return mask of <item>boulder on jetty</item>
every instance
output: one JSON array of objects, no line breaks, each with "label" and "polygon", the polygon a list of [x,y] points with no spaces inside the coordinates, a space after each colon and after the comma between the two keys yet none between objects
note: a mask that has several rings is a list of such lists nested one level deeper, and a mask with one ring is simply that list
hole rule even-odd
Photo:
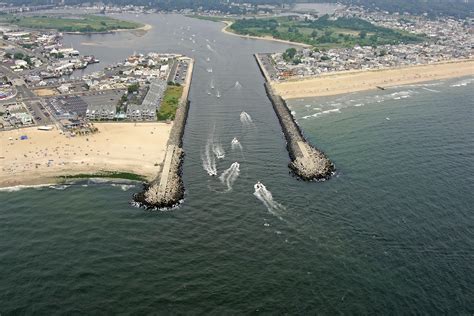
[{"label": "boulder on jetty", "polygon": [[301,179],[307,181],[323,181],[329,179],[335,171],[335,166],[322,151],[311,145],[304,137],[299,127],[296,123],[285,101],[279,96],[275,94],[267,81],[265,87],[268,96],[271,102],[279,120],[287,142],[287,147],[291,160],[288,167]]},{"label": "boulder on jetty", "polygon": [[159,177],[149,184],[144,184],[144,187],[143,191],[135,194],[133,199],[138,205],[147,209],[168,209],[177,206],[184,197],[184,185],[181,177],[184,152],[182,148],[176,147],[168,150],[167,155],[171,155],[169,159],[165,159],[165,164]]}]

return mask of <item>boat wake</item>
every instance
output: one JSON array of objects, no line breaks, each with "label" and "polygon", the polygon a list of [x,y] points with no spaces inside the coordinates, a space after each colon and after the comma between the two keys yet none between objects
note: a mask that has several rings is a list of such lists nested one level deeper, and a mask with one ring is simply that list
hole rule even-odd
[{"label": "boat wake", "polygon": [[223,172],[219,178],[222,183],[223,184],[227,186],[227,191],[231,191],[233,183],[235,182],[238,177],[240,173],[240,166],[238,162],[234,162],[230,167]]},{"label": "boat wake", "polygon": [[249,126],[253,124],[253,123],[252,119],[250,115],[244,111],[240,113],[240,119],[241,123],[245,126]]},{"label": "boat wake", "polygon": [[211,176],[217,176],[217,170],[215,158],[212,152],[213,146],[212,142],[212,138],[209,138],[206,144],[204,153],[201,154],[202,164],[205,171]]},{"label": "boat wake", "polygon": [[212,146],[212,150],[215,155],[217,159],[221,159],[225,158],[225,152],[221,144],[219,143],[213,143]]},{"label": "boat wake", "polygon": [[239,89],[243,87],[242,86],[239,81],[236,81],[234,87],[235,88]]},{"label": "boat wake", "polygon": [[215,50],[208,44],[206,44],[207,49],[211,51],[211,52],[215,52]]},{"label": "boat wake", "polygon": [[232,150],[240,149],[242,151],[243,149],[241,144],[237,138],[233,138],[231,142],[231,146]]},{"label": "boat wake", "polygon": [[254,186],[255,191],[254,194],[266,207],[271,214],[277,217],[281,220],[283,220],[282,216],[281,218],[281,213],[285,211],[286,209],[284,206],[274,200],[272,195],[270,191],[259,181]]}]

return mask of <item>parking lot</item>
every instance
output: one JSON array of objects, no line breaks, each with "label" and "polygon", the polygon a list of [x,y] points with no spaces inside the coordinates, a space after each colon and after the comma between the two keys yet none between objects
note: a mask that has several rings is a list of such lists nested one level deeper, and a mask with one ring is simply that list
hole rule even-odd
[{"label": "parking lot", "polygon": [[25,104],[28,110],[33,117],[34,120],[37,124],[44,125],[50,124],[52,121],[48,112],[40,101],[36,100],[29,101],[25,100]]},{"label": "parking lot", "polygon": [[174,76],[173,82],[179,84],[184,84],[185,80],[189,65],[188,61],[184,60],[181,60],[177,62],[176,72]]}]

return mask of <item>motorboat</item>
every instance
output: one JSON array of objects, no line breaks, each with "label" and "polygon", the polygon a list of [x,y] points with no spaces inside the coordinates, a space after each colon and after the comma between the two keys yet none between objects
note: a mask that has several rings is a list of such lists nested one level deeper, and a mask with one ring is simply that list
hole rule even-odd
[{"label": "motorboat", "polygon": [[257,191],[264,189],[266,187],[259,181],[254,185],[254,189]]}]

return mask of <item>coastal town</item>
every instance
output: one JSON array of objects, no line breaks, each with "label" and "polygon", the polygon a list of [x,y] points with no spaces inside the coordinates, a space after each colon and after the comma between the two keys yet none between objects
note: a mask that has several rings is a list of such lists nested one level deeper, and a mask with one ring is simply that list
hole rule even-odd
[{"label": "coastal town", "polygon": [[[413,66],[460,60],[467,60],[472,59],[472,24],[468,21],[455,19],[447,17],[431,20],[422,16],[413,16],[406,14],[391,15],[386,12],[377,12],[367,11],[355,6],[336,10],[330,19],[356,17],[385,28],[399,30],[412,34],[423,36],[425,40],[419,43],[402,43],[390,45],[382,45],[345,47],[324,49],[314,48],[305,48],[288,52],[266,54],[266,66],[272,80],[283,81],[288,79],[312,77],[324,74],[344,71],[371,70]],[[357,36],[370,38],[371,34],[360,32]],[[303,16],[299,18],[308,18],[308,16]]]},{"label": "coastal town", "polygon": [[[0,53],[0,157],[2,164],[0,171],[0,186],[9,186],[50,182],[55,183],[61,179],[79,175],[126,178],[131,180],[150,181],[160,177],[166,155],[174,158],[168,162],[168,178],[178,182],[180,177],[169,175],[170,171],[177,174],[181,159],[180,142],[187,113],[187,101],[193,70],[193,59],[181,54],[149,52],[145,54],[136,52],[121,61],[105,66],[100,70],[83,72],[86,67],[101,62],[92,55],[82,55],[77,49],[63,45],[63,33],[52,30],[35,30],[8,25],[1,28]],[[174,185],[177,190],[167,189],[168,194],[180,195],[180,185]],[[162,186],[168,186],[167,181],[162,181]],[[151,142],[155,146],[143,146]]]},{"label": "coastal town", "polygon": [[[72,131],[78,129],[88,130],[90,121],[156,121],[161,103],[169,85],[173,90],[182,86],[188,70],[190,60],[179,54],[135,53],[122,62],[106,66],[103,70],[83,75],[75,75],[75,71],[85,69],[88,65],[100,62],[93,56],[83,56],[75,48],[63,46],[61,33],[24,30],[12,27],[3,30],[0,51],[0,75],[2,79],[0,89],[0,129],[7,130],[13,128],[36,125],[55,125],[64,130]],[[171,120],[173,117],[159,117],[163,120]]]}]

